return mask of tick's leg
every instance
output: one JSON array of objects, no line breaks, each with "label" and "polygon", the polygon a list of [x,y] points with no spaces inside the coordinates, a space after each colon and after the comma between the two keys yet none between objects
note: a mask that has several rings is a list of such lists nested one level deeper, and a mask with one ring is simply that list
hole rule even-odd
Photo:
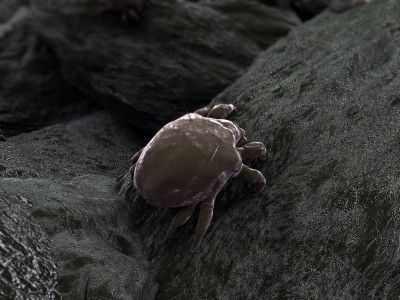
[{"label": "tick's leg", "polygon": [[131,163],[132,165],[136,163],[139,157],[143,150],[143,148],[141,149],[137,152],[135,153],[131,159]]},{"label": "tick's leg", "polygon": [[209,106],[207,106],[202,108],[201,108],[195,111],[194,113],[198,114],[205,117],[207,116],[211,109]]},{"label": "tick's leg", "polygon": [[239,127],[240,134],[240,138],[236,145],[236,147],[239,147],[247,143],[247,138],[245,136],[245,130]]},{"label": "tick's leg", "polygon": [[265,159],[267,154],[266,149],[264,144],[260,142],[251,142],[239,147],[237,147],[237,151],[241,154],[243,160],[244,159],[249,159],[260,158]]},{"label": "tick's leg", "polygon": [[215,198],[214,196],[212,199],[202,202],[198,222],[194,233],[192,239],[191,247],[191,251],[194,252],[199,246],[203,237],[207,230],[212,218]]},{"label": "tick's leg", "polygon": [[218,104],[213,107],[208,114],[207,117],[219,119],[223,119],[227,118],[229,114],[233,112],[237,108],[232,104]]},{"label": "tick's leg", "polygon": [[185,224],[191,216],[193,213],[195,206],[196,208],[197,203],[186,207],[182,209],[175,215],[167,232],[166,235],[165,239],[169,239],[171,235],[175,232],[176,228]]},{"label": "tick's leg", "polygon": [[237,108],[232,104],[219,104],[212,107],[208,106],[199,109],[194,112],[196,113],[203,116],[208,117],[220,119],[224,119],[225,118]]},{"label": "tick's leg", "polygon": [[238,175],[250,184],[252,190],[256,192],[261,192],[265,186],[266,184],[266,180],[261,172],[257,170],[250,168],[247,166],[243,164],[242,168],[239,174]]}]

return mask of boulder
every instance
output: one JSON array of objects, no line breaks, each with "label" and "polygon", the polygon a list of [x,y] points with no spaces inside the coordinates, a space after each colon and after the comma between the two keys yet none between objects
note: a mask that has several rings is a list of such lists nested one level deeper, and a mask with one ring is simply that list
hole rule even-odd
[{"label": "boulder", "polygon": [[213,103],[227,102],[235,104],[239,110],[232,120],[246,130],[249,141],[255,140],[265,142],[271,158],[254,164],[267,177],[267,186],[261,194],[254,194],[236,179],[232,180],[217,198],[214,218],[198,252],[190,254],[189,241],[197,220],[196,214],[166,243],[163,239],[175,211],[149,207],[130,185],[128,177],[121,181],[121,195],[133,202],[134,230],[142,235],[149,257],[158,274],[159,291],[157,295],[160,299],[179,298],[185,299],[208,298],[228,299],[305,298],[395,298],[400,292],[398,281],[400,271],[398,250],[400,246],[398,235],[400,228],[400,102],[398,70],[400,66],[398,51],[400,44],[400,3],[395,0],[382,0],[339,15],[326,12],[294,30],[259,56],[247,73],[214,99]]},{"label": "boulder", "polygon": [[150,266],[142,252],[140,238],[131,232],[128,219],[129,203],[120,200],[115,190],[115,178],[98,175],[76,176],[70,180],[60,181],[52,179],[32,178],[27,179],[7,178],[0,179],[1,190],[15,197],[22,197],[30,203],[32,215],[41,227],[49,236],[51,251],[57,267],[58,278],[57,283],[57,290],[65,299],[77,299],[82,297],[100,299],[124,299],[131,298],[138,299],[146,296],[153,297],[157,290],[157,286],[154,281]]},{"label": "boulder", "polygon": [[[157,288],[151,267],[142,249],[142,242],[139,236],[133,233],[129,218],[130,203],[118,197],[115,178],[123,176],[129,165],[129,159],[133,150],[137,150],[141,144],[140,140],[106,113],[98,112],[70,122],[15,136],[0,144],[0,206],[7,198],[10,203],[0,222],[0,234],[6,233],[4,258],[10,256],[20,265],[15,271],[13,266],[2,264],[6,272],[12,273],[15,292],[24,295],[32,295],[38,298],[50,298],[56,295],[55,286],[56,276],[54,262],[57,267],[57,291],[65,299],[76,299],[81,297],[101,299],[153,298]],[[32,277],[25,286],[14,283],[25,279],[28,275]],[[11,292],[2,286],[0,295],[11,296]],[[7,277],[4,272],[0,278],[4,282]],[[12,246],[18,250],[18,255],[14,255]],[[21,247],[16,244],[24,242]]]},{"label": "boulder", "polygon": [[237,0],[203,0],[196,2],[199,4],[211,7],[223,15],[229,18],[231,24],[236,27],[243,35],[252,39],[263,49],[265,49],[271,45],[281,37],[285,36],[291,29],[301,24],[301,21],[293,11],[285,10],[285,11],[266,5],[261,5],[259,1]]},{"label": "boulder", "polygon": [[59,124],[36,131],[17,135],[0,144],[0,177],[25,178],[41,178],[68,179],[78,176],[90,174],[103,175],[111,177],[123,176],[128,167],[131,154],[141,143],[141,139],[132,134],[127,127],[115,121],[108,113],[97,112],[92,114],[63,124]]},{"label": "boulder", "polygon": [[1,57],[0,64],[1,75],[0,88],[0,126],[8,137],[23,132],[27,132],[84,114],[89,110],[89,105],[83,95],[65,81],[62,76],[59,62],[50,44],[46,43],[42,33],[36,25],[30,9],[27,2],[14,0],[2,2],[0,6],[0,53]]},{"label": "boulder", "polygon": [[[37,35],[41,38],[35,43],[50,55],[51,61],[44,65],[53,64],[56,71],[51,75],[61,75],[55,79],[67,81],[62,88],[70,88],[76,94],[72,95],[53,85],[40,84],[40,86],[52,89],[48,94],[58,91],[70,101],[86,99],[102,106],[113,112],[120,119],[146,133],[153,133],[166,122],[184,113],[195,109],[208,102],[243,73],[261,49],[267,47],[301,22],[292,13],[279,13],[278,9],[267,8],[262,3],[241,1],[227,1],[216,4],[198,3],[187,1],[145,1],[145,6],[139,22],[125,22],[119,13],[101,12],[100,2],[88,1],[70,1],[63,3],[33,0],[35,14],[15,31],[28,37],[27,43]],[[53,95],[51,99],[64,99]],[[55,106],[50,103],[49,109]]]}]

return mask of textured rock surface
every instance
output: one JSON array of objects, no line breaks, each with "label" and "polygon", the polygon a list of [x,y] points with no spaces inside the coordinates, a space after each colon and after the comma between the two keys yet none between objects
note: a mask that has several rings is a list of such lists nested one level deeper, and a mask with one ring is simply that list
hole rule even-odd
[{"label": "textured rock surface", "polygon": [[285,35],[293,28],[301,24],[299,18],[291,11],[283,11],[266,5],[262,5],[257,1],[235,0],[199,0],[199,4],[211,7],[219,12],[229,18],[231,24],[238,28],[239,32],[257,42],[257,44],[263,48],[266,48],[275,42],[276,40]]},{"label": "textured rock surface", "polygon": [[60,124],[30,133],[22,134],[9,139],[4,143],[0,143],[0,177],[26,178],[30,177],[41,178],[69,178],[89,174],[105,175],[112,177],[121,176],[129,164],[130,152],[135,145],[140,144],[140,139],[135,138],[125,126],[120,125],[106,113],[96,113],[64,124]]},{"label": "textured rock surface", "polygon": [[[217,198],[213,222],[198,252],[191,254],[188,246],[199,212],[167,242],[164,235],[176,210],[150,208],[132,188],[127,174],[116,186],[116,179],[126,173],[131,153],[144,143],[106,113],[96,113],[83,117],[94,103],[107,107],[122,118],[125,112],[131,119],[127,122],[148,131],[167,119],[199,105],[241,73],[263,44],[259,33],[248,29],[252,23],[242,19],[235,2],[203,1],[149,1],[141,25],[124,23],[117,14],[97,14],[95,1],[69,1],[52,11],[55,17],[40,13],[30,16],[15,6],[1,6],[7,13],[0,22],[13,19],[0,28],[1,69],[5,75],[0,84],[0,125],[13,134],[58,123],[54,126],[11,137],[0,145],[0,267],[0,298],[17,289],[20,295],[38,295],[57,298],[55,287],[65,299],[87,298],[104,299],[177,299],[354,298],[394,298],[399,294],[400,166],[400,96],[399,92],[400,4],[394,0],[383,0],[340,15],[324,14],[298,28],[259,56],[249,71],[213,101],[232,102],[239,108],[234,120],[246,130],[249,141],[260,140],[270,149],[271,158],[256,165],[268,179],[267,188],[259,195],[252,194],[239,179],[230,181]],[[36,8],[49,9],[47,0],[34,0]],[[53,259],[57,264],[58,283],[56,287]],[[260,9],[260,19],[266,18],[268,9]],[[215,35],[209,35],[206,27],[215,26]],[[21,277],[34,284],[19,285]],[[253,21],[257,9],[251,8]],[[223,32],[228,40],[220,39]]]},{"label": "textured rock surface", "polygon": [[[9,232],[15,224],[7,227],[1,225],[0,230],[8,229],[4,244],[7,245],[11,235],[16,241],[25,239],[32,234],[24,248],[17,248],[20,254],[13,256],[39,261],[37,276],[30,281],[34,285],[36,280],[44,286],[37,284],[32,287],[15,289],[30,295],[50,295],[51,290],[47,290],[55,280],[54,268],[48,255],[42,258],[41,244],[47,240],[36,237],[41,233],[29,234],[32,227],[39,225],[47,235],[51,252],[51,258],[55,260],[58,270],[57,290],[65,299],[76,299],[85,295],[99,299],[120,299],[146,297],[152,297],[157,287],[153,284],[151,269],[143,253],[141,239],[132,233],[128,215],[130,203],[119,199],[116,187],[116,178],[126,171],[134,145],[140,145],[140,140],[131,135],[127,128],[118,124],[107,113],[96,113],[75,121],[12,137],[0,144],[0,193],[17,202],[7,209],[14,214],[14,220],[29,217],[28,209],[13,209],[23,199],[35,221],[33,225],[16,223],[27,230]],[[5,248],[2,257],[11,256],[14,250],[10,248]],[[29,263],[23,260],[20,265],[26,265],[26,274],[30,274]],[[13,274],[17,280],[21,277],[22,271],[18,269]],[[6,272],[12,272],[14,267],[2,264]],[[6,295],[10,294],[1,287],[0,291]],[[40,261],[45,258],[50,261],[46,264]]]},{"label": "textured rock surface", "polygon": [[83,96],[63,79],[59,62],[50,44],[46,42],[41,31],[32,19],[28,5],[22,1],[5,1],[0,4],[0,70],[1,74],[0,89],[0,128],[4,129],[6,135],[13,135],[20,132],[29,131],[85,113],[89,107]]},{"label": "textured rock surface", "polygon": [[142,252],[140,239],[131,233],[128,219],[129,203],[119,200],[115,191],[115,179],[110,177],[95,175],[76,176],[71,180],[62,182],[46,179],[24,179],[6,178],[0,180],[1,190],[26,199],[31,203],[33,215],[40,225],[50,236],[50,244],[58,269],[58,281],[57,290],[67,299],[76,299],[86,294],[89,299],[93,297],[97,299],[125,299],[130,298],[139,299],[145,293],[151,296],[155,294],[156,286],[150,286],[152,279],[149,266]]},{"label": "textured rock surface", "polygon": [[127,182],[127,178],[121,182],[121,195],[134,201],[134,228],[143,236],[151,261],[158,271],[159,291],[157,295],[159,299],[180,298],[259,299],[274,298],[396,298],[400,291],[398,283],[400,274],[399,262],[400,198],[400,106],[399,95],[400,3],[395,0],[383,0],[340,15],[324,14],[298,28],[258,57],[248,73],[214,100],[218,102],[232,102],[239,108],[234,120],[246,130],[249,140],[263,140],[271,152],[271,158],[258,166],[267,177],[267,188],[259,195],[253,195],[234,179],[217,198],[214,219],[199,251],[192,255],[188,250],[188,241],[194,228],[196,218],[177,232],[172,240],[164,243],[163,237],[175,211],[148,207]]},{"label": "textured rock surface", "polygon": [[194,3],[186,1],[147,1],[140,23],[128,23],[123,21],[120,15],[104,12],[102,2],[90,0],[64,2],[35,0],[29,1],[15,1],[0,4],[0,53],[2,57],[0,68],[3,78],[0,84],[0,126],[10,135],[39,128],[86,113],[91,107],[90,103],[104,106],[126,122],[148,132],[153,132],[166,121],[209,102],[211,98],[238,77],[251,62],[258,52],[284,35],[292,28],[300,23],[293,13],[283,13],[259,3],[236,0],[220,1],[215,9],[208,3]]},{"label": "textured rock surface", "polygon": [[365,2],[369,2],[372,0],[262,0],[267,4],[278,7],[285,10],[292,9],[303,19],[306,20],[310,19],[324,10],[328,8],[332,11],[340,13],[350,9],[361,4]]},{"label": "textured rock surface", "polygon": [[[56,298],[75,299],[83,297],[101,299],[154,298],[158,288],[151,266],[142,248],[142,240],[132,229],[132,222],[128,219],[131,203],[117,196],[116,179],[127,171],[132,150],[138,150],[143,143],[107,113],[91,113],[102,106],[118,116],[120,121],[139,127],[143,131],[151,131],[169,119],[204,104],[243,73],[261,49],[268,46],[300,22],[294,15],[267,8],[256,2],[250,4],[244,1],[229,1],[214,3],[195,3],[188,1],[147,1],[140,23],[127,23],[122,20],[120,15],[101,11],[101,1],[90,0],[76,1],[17,0],[0,2],[0,129],[8,137],[7,141],[0,140],[0,205],[1,210],[0,233],[1,258],[0,283],[0,298]],[[56,277],[54,262],[58,268]]]},{"label": "textured rock surface", "polygon": [[[277,10],[264,8],[264,4],[256,3],[247,6],[252,10],[244,9],[239,12],[237,7],[231,12],[234,2],[230,2],[226,9],[220,5],[217,10],[208,4],[185,1],[155,1],[146,1],[146,3],[140,23],[125,23],[118,14],[99,13],[99,5],[94,5],[93,1],[71,1],[64,5],[46,5],[44,1],[37,1],[36,6],[47,13],[38,15],[26,21],[26,26],[32,27],[33,32],[40,32],[41,44],[49,48],[64,79],[72,86],[98,103],[105,106],[127,122],[143,130],[153,132],[163,123],[209,102],[211,98],[238,77],[252,61],[259,51],[286,33],[300,22],[291,14],[279,14]],[[235,1],[244,5],[244,1]],[[272,18],[273,13],[279,16]],[[262,39],[261,34],[267,35]]]},{"label": "textured rock surface", "polygon": [[47,299],[53,299],[59,296],[55,288],[57,278],[56,273],[56,268],[50,255],[46,236],[43,232],[40,227],[36,225],[30,216],[29,208],[25,198],[13,196],[1,190],[0,193],[0,299],[40,299],[44,297]]}]

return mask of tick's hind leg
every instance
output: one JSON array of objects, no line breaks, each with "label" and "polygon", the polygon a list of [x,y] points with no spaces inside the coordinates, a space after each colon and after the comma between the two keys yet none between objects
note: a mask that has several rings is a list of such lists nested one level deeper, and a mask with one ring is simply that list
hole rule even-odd
[{"label": "tick's hind leg", "polygon": [[224,119],[228,117],[228,115],[232,113],[237,108],[232,104],[218,104],[212,107],[204,107],[195,111],[195,113],[200,114],[200,115],[212,118],[220,119]]},{"label": "tick's hind leg", "polygon": [[249,183],[252,190],[256,192],[261,192],[264,188],[266,184],[266,180],[261,172],[257,170],[251,168],[243,164],[242,168],[238,176],[242,178],[247,182]]},{"label": "tick's hind leg", "polygon": [[237,151],[239,152],[242,157],[242,159],[251,159],[258,158],[265,159],[267,154],[265,145],[263,143],[254,141],[255,142],[250,142],[241,146],[242,147],[237,147]]},{"label": "tick's hind leg", "polygon": [[166,235],[165,239],[169,239],[170,237],[175,231],[178,227],[183,225],[186,223],[193,213],[195,206],[196,208],[197,203],[192,205],[185,207],[182,209],[175,215],[167,232]]},{"label": "tick's hind leg", "polygon": [[212,199],[202,202],[198,222],[196,227],[195,232],[192,237],[191,247],[191,251],[194,252],[200,245],[202,239],[208,228],[213,216],[213,212],[215,197],[212,198]]}]

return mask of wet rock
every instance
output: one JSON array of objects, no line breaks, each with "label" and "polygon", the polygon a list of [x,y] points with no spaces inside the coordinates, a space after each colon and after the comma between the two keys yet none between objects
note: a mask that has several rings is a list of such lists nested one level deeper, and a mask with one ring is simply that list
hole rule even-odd
[{"label": "wet rock", "polygon": [[158,271],[159,298],[309,298],[395,298],[399,293],[398,277],[400,273],[398,250],[400,246],[398,235],[400,228],[400,144],[399,140],[400,114],[399,98],[400,82],[397,75],[400,64],[397,52],[400,46],[400,2],[393,0],[382,0],[341,15],[325,13],[296,29],[259,56],[248,72],[214,100],[214,102],[233,102],[239,110],[233,120],[245,129],[249,140],[264,141],[272,157],[256,165],[267,178],[267,186],[261,194],[253,194],[244,188],[239,180],[233,180],[217,198],[214,218],[198,252],[191,255],[188,245],[197,217],[192,218],[189,224],[178,230],[172,240],[164,243],[163,239],[172,217],[177,211],[147,207],[125,178],[121,183],[121,194],[134,202],[135,230],[142,234],[152,262]]}]

